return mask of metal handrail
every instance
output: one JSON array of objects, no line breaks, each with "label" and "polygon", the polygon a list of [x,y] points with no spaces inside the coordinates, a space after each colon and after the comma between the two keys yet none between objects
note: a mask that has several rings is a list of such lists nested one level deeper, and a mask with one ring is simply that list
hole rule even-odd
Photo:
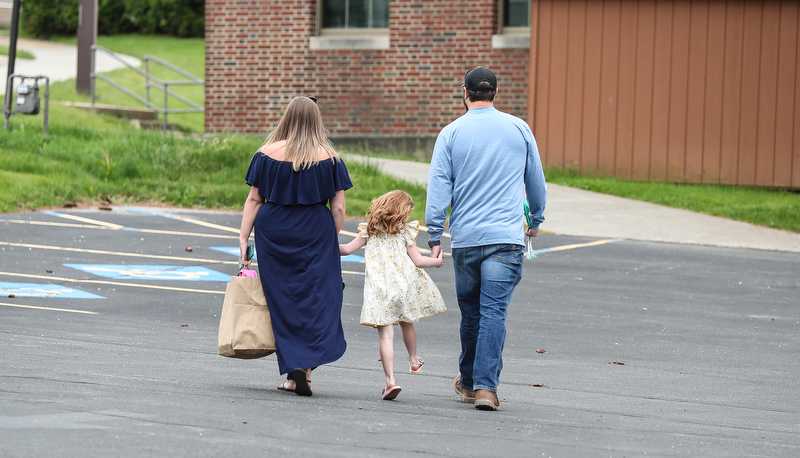
[{"label": "metal handrail", "polygon": [[146,64],[146,68],[148,68],[148,61],[152,60],[192,80],[195,83],[187,82],[185,84],[204,84],[204,80],[201,79],[171,64],[157,57],[158,56],[145,55],[144,58]]},{"label": "metal handrail", "polygon": [[[155,56],[144,55],[145,71],[131,65],[111,51],[99,45],[92,45],[91,64],[92,71],[90,76],[91,84],[91,105],[95,106],[95,79],[99,78],[114,87],[143,104],[148,108],[163,115],[163,130],[167,130],[167,113],[187,113],[204,112],[204,108],[198,104],[170,90],[168,86],[185,85],[205,85],[203,80]],[[145,87],[146,95],[144,99],[103,74],[96,73],[96,51],[100,51],[116,60],[145,78]],[[152,60],[181,75],[192,81],[164,81],[149,73],[149,63]],[[150,101],[150,90],[151,86],[160,90],[164,93],[163,108],[156,105]],[[171,96],[193,108],[168,109],[168,100]]]}]

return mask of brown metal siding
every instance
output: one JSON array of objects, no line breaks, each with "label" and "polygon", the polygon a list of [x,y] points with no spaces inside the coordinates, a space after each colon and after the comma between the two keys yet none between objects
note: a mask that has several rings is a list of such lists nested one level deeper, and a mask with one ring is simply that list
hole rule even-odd
[{"label": "brown metal siding", "polygon": [[800,188],[800,28],[800,10],[796,1],[654,0],[533,0],[528,118],[537,137],[544,162],[632,179]]}]

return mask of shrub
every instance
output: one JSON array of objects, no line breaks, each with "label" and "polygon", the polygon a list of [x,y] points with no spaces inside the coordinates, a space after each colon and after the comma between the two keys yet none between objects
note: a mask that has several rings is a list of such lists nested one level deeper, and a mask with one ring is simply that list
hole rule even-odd
[{"label": "shrub", "polygon": [[56,35],[67,35],[76,33],[78,25],[78,0],[38,0],[24,2],[21,8],[20,22],[21,28],[37,37],[50,37]]},{"label": "shrub", "polygon": [[[110,35],[130,33],[159,34],[181,37],[204,37],[204,0],[98,0],[98,35]],[[41,38],[47,38],[57,35],[75,35],[78,25],[78,0],[29,0],[23,4],[21,11],[21,25],[23,30]]]}]

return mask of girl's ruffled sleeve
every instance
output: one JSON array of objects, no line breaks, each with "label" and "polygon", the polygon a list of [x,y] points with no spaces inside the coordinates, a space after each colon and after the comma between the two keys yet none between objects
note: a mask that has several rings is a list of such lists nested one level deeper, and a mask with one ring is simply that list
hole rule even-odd
[{"label": "girl's ruffled sleeve", "polygon": [[404,229],[404,236],[406,240],[406,244],[410,246],[410,245],[414,244],[419,232],[419,222],[415,220],[416,221],[406,222]]},{"label": "girl's ruffled sleeve", "polygon": [[366,222],[363,222],[358,224],[357,229],[359,232],[359,236],[365,239],[369,237],[367,230],[367,226],[368,226]]}]

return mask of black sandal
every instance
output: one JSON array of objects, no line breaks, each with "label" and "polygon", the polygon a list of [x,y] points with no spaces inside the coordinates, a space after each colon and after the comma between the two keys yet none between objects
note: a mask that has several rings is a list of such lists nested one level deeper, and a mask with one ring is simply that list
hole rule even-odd
[{"label": "black sandal", "polygon": [[296,385],[294,392],[300,396],[312,396],[312,391],[310,385],[310,381],[306,375],[306,371],[302,369],[295,369],[291,372]]}]

